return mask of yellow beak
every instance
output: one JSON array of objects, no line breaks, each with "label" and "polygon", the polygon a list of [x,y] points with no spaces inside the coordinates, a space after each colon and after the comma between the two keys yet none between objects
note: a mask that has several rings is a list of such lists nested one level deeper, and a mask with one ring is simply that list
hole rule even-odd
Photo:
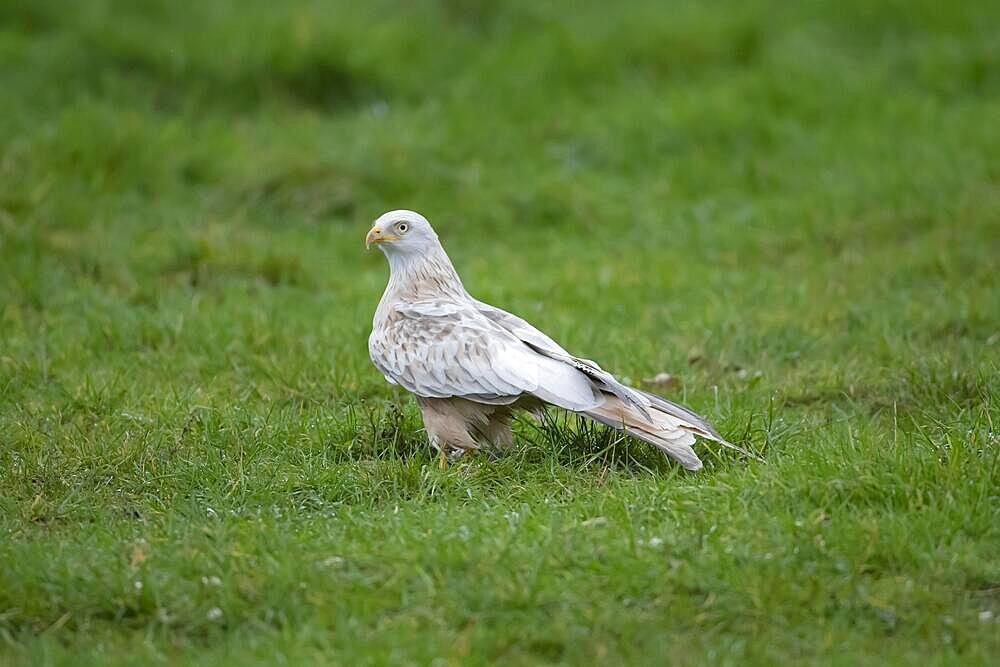
[{"label": "yellow beak", "polygon": [[365,241],[366,249],[370,248],[372,244],[378,244],[387,241],[393,241],[398,240],[399,237],[389,234],[384,233],[380,227],[373,226],[366,236]]}]

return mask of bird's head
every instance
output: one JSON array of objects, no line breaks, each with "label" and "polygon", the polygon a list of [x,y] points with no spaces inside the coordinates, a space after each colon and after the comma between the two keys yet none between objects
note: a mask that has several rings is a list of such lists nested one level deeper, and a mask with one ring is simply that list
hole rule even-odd
[{"label": "bird's head", "polygon": [[366,248],[376,245],[387,255],[400,254],[424,254],[438,245],[438,238],[427,219],[418,213],[408,210],[395,210],[386,213],[376,219],[365,240]]}]

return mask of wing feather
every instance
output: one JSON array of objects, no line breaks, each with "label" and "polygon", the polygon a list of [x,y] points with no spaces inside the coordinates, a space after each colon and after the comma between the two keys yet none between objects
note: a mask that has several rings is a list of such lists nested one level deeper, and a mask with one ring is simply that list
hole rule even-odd
[{"label": "wing feather", "polygon": [[374,329],[368,343],[372,359],[388,379],[421,396],[428,397],[444,397],[474,395],[487,397],[514,396],[534,390],[537,385],[537,370],[532,367],[514,369],[498,360],[506,356],[507,348],[519,342],[498,328],[491,332],[487,322],[477,322],[475,311],[449,302],[429,301],[397,305],[391,325]]},{"label": "wing feather", "polygon": [[571,410],[592,408],[603,400],[586,375],[572,366],[540,353],[506,329],[482,314],[473,304],[435,301],[420,301],[397,304],[386,325],[374,329],[369,340],[369,349],[373,362],[389,380],[423,397],[466,397],[483,402],[509,403],[524,394],[533,394],[546,401]]},{"label": "wing feather", "polygon": [[649,399],[641,393],[621,383],[610,373],[601,368],[598,364],[590,360],[573,356],[551,338],[523,319],[508,312],[474,299],[475,307],[484,317],[502,328],[542,355],[571,366],[592,379],[599,389],[612,393],[627,404],[633,406],[643,414],[647,420],[653,419],[649,410],[651,404]]}]

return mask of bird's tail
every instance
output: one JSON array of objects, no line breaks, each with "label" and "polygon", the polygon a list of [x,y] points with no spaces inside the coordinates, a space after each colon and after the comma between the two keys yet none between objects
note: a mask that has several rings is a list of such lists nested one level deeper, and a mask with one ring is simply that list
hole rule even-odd
[{"label": "bird's tail", "polygon": [[635,406],[627,404],[616,395],[606,394],[603,405],[580,413],[589,418],[617,429],[657,447],[667,455],[676,460],[686,469],[694,471],[702,468],[702,463],[692,447],[696,440],[696,436],[717,442],[752,458],[759,458],[728,442],[702,417],[680,405],[658,396],[636,389],[632,389],[649,402],[648,412],[651,419],[647,419]]}]

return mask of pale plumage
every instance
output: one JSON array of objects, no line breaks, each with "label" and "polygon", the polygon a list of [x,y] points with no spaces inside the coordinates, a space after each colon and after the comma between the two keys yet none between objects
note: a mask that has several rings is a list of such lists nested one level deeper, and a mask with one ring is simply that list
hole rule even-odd
[{"label": "pale plumage", "polygon": [[390,279],[375,314],[368,348],[373,362],[389,382],[399,385],[416,395],[431,444],[447,455],[486,445],[505,445],[511,442],[510,422],[513,409],[539,410],[547,403],[585,415],[658,447],[691,471],[703,465],[692,448],[696,435],[732,447],[704,419],[684,407],[657,396],[623,385],[592,361],[575,357],[525,320],[469,296],[429,222],[416,212],[401,210],[387,213],[377,219],[366,239],[366,245],[377,244],[390,261]]}]

